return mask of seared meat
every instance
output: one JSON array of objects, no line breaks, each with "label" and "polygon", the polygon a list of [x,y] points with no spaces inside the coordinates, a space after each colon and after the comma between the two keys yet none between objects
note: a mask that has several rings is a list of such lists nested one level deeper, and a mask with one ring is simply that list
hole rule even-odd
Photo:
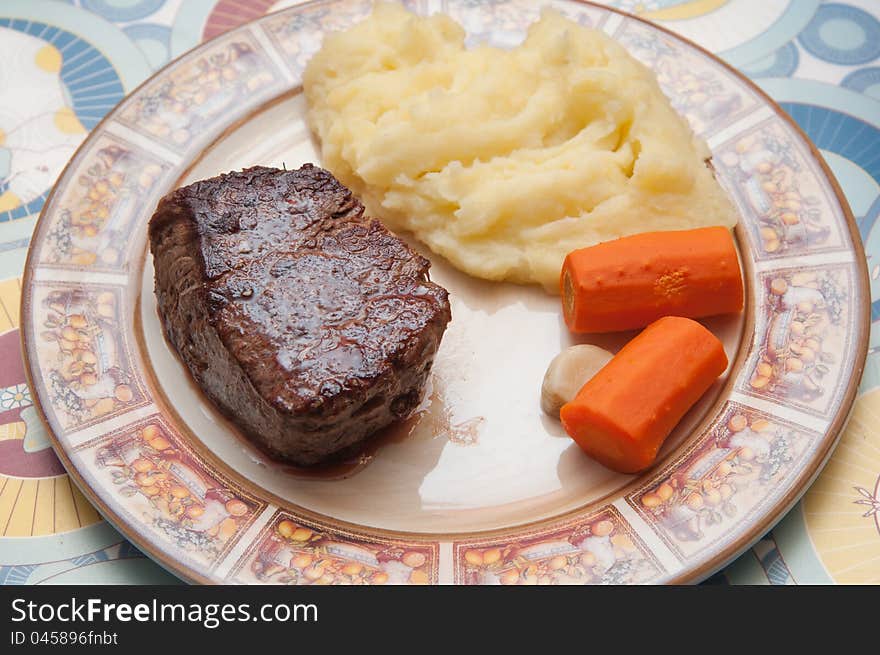
[{"label": "seared meat", "polygon": [[363,216],[363,205],[328,172],[309,164],[291,172],[259,166],[201,181],[175,191],[161,200],[149,226],[150,247],[154,257],[158,310],[168,338],[206,395],[256,443],[275,457],[302,465],[312,465],[350,451],[380,428],[408,415],[418,404],[437,349],[451,315],[446,290],[428,280],[429,263],[377,221]]}]

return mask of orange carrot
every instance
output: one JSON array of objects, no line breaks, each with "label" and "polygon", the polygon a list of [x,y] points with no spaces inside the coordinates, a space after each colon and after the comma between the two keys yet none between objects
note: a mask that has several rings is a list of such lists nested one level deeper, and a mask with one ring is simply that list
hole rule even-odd
[{"label": "orange carrot", "polygon": [[743,304],[743,284],[735,246],[730,231],[722,226],[689,230],[643,233],[622,238],[571,252],[565,259],[561,274],[561,288],[565,321],[572,332],[609,332],[643,327],[664,316],[681,316],[693,318],[741,311]]},{"label": "orange carrot", "polygon": [[562,407],[560,417],[565,430],[585,452],[607,467],[622,473],[634,473],[651,465],[660,447],[675,426],[727,367],[727,358],[722,344],[712,333],[695,321],[680,317],[664,317],[653,323],[622,348],[614,358],[583,386],[574,399]]}]

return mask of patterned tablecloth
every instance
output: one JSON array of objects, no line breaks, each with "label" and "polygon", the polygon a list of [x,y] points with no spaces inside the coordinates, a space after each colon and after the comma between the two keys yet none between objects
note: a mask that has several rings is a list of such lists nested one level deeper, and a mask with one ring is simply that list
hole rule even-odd
[{"label": "patterned tablecloth", "polygon": [[[77,583],[157,583],[177,580],[139,552],[106,523],[70,481],[50,447],[30,397],[20,359],[18,320],[21,274],[32,229],[54,180],[86,135],[119,100],[162,65],[196,45],[256,16],[297,2],[289,0],[1,0],[0,5],[0,584]],[[739,584],[880,583],[880,226],[874,230],[880,211],[880,4],[874,0],[823,2],[816,0],[618,0],[610,4],[654,20],[712,50],[752,78],[787,110],[818,146],[844,189],[864,240],[871,275],[873,328],[867,366],[853,418],[830,463],[803,499],[773,531],[710,582]]]}]

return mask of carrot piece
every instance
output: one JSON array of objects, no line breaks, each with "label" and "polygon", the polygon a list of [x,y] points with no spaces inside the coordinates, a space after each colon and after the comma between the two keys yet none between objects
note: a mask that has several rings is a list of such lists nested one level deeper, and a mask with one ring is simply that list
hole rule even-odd
[{"label": "carrot piece", "polygon": [[743,305],[743,283],[735,246],[730,230],[723,227],[709,227],[690,230],[641,233],[570,252],[564,262],[560,279],[565,321],[572,333],[607,332],[640,328],[664,316],[681,316],[693,318],[739,312]]},{"label": "carrot piece", "polygon": [[574,399],[562,407],[560,417],[565,430],[585,452],[610,469],[624,473],[635,473],[652,464],[661,445],[684,415],[709,388],[727,366],[728,361],[722,343],[702,325],[688,318],[665,317],[654,322],[621,349],[614,358],[583,386]]}]

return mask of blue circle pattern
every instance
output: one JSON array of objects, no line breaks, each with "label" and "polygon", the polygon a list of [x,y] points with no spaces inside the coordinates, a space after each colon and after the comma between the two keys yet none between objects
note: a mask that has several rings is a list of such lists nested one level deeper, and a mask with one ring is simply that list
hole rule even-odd
[{"label": "blue circle pattern", "polygon": [[123,22],[135,20],[143,18],[153,13],[163,5],[165,0],[142,0],[132,5],[117,6],[106,0],[82,0],[82,7],[99,15],[108,20],[115,22]]},{"label": "blue circle pattern", "polygon": [[[0,18],[0,27],[8,28],[34,36],[56,47],[63,56],[60,78],[68,93],[73,111],[86,130],[90,130],[124,97],[124,90],[118,74],[105,56],[95,48],[75,35],[48,24],[18,19]],[[38,197],[14,209],[0,213],[0,224],[39,212],[48,196],[48,190]],[[5,185],[0,180],[0,194],[5,190]]]},{"label": "blue circle pattern", "polygon": [[[810,22],[798,38],[801,45],[814,56],[828,62],[841,65],[858,65],[867,63],[880,56],[880,21],[866,11],[851,6],[839,4],[824,4],[818,10]],[[845,49],[824,41],[821,34],[822,28],[828,21],[841,21],[850,23],[865,33],[865,38],[862,43],[851,49]]]},{"label": "blue circle pattern", "polygon": [[860,93],[865,91],[875,85],[880,85],[880,67],[866,67],[855,71],[846,76],[841,82],[841,86],[848,88]]},{"label": "blue circle pattern", "polygon": [[123,32],[132,39],[136,41],[140,39],[148,39],[157,41],[166,45],[170,42],[171,29],[165,26],[153,23],[137,23],[123,28]]},{"label": "blue circle pattern", "polygon": [[139,23],[125,26],[122,31],[140,47],[139,41],[153,41],[159,43],[164,49],[164,54],[161,61],[156,61],[150,60],[152,65],[156,68],[162,65],[169,59],[170,49],[171,29],[165,26],[153,23]]},{"label": "blue circle pattern", "polygon": [[798,66],[800,58],[798,48],[793,42],[789,42],[775,51],[769,56],[758,61],[751,65],[742,67],[743,71],[747,73],[750,77],[789,77],[794,73]]}]

